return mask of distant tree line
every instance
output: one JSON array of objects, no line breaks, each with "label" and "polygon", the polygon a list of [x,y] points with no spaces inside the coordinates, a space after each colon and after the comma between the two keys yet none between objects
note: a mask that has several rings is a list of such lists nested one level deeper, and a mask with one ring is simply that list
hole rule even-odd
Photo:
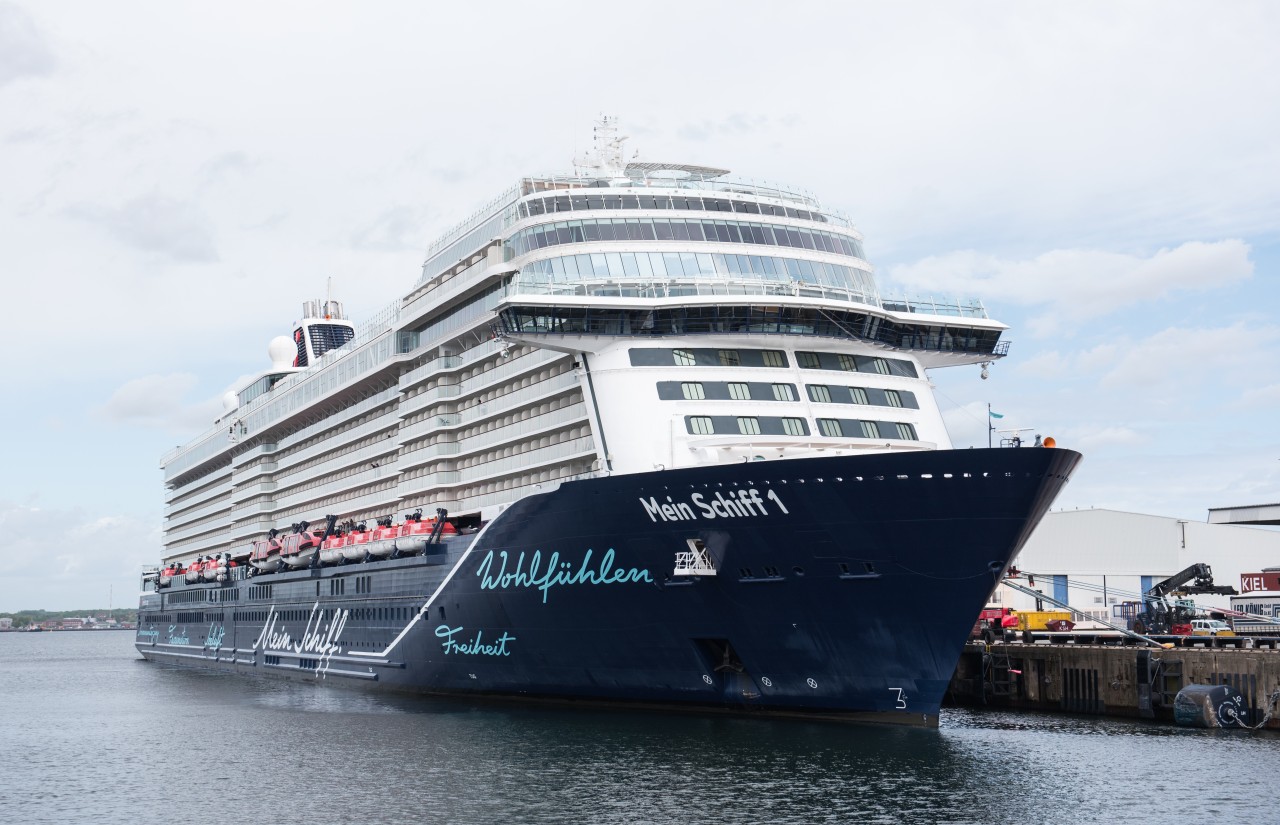
[{"label": "distant tree line", "polygon": [[0,618],[8,617],[13,619],[13,628],[21,628],[33,624],[39,624],[45,621],[58,619],[91,617],[102,622],[111,618],[119,622],[136,622],[137,610],[128,608],[118,608],[111,610],[93,609],[58,611],[34,610],[25,610],[14,612],[0,612]]}]

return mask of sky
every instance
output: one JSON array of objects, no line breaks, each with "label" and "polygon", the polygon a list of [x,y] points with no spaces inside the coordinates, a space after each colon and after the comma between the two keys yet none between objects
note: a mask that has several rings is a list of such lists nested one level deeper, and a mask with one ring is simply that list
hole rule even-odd
[{"label": "sky", "polygon": [[0,2],[0,293],[10,339],[0,351],[0,611],[136,605],[139,566],[159,560],[164,513],[160,455],[208,429],[228,388],[268,364],[266,348],[332,280],[353,321],[369,317],[412,287],[431,241],[528,173],[567,171],[601,113],[613,114],[642,160],[703,164],[804,187],[857,224],[885,296],[980,298],[1013,343],[984,381],[972,365],[931,372],[955,446],[986,446],[989,403],[1004,427],[1051,435],[1086,458],[1057,503],[1205,520],[1208,508],[1280,500],[1280,64],[1278,3],[756,2],[649,2],[625,11],[599,3],[243,2]]}]

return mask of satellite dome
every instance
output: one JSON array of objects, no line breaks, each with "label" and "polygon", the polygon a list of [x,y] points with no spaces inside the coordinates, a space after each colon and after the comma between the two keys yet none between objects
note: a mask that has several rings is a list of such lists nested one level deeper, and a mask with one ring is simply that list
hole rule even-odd
[{"label": "satellite dome", "polygon": [[234,410],[238,407],[239,403],[238,394],[234,391],[228,391],[223,395],[222,400],[223,409],[224,413],[228,413]]},{"label": "satellite dome", "polygon": [[297,347],[291,338],[282,335],[272,339],[268,347],[268,355],[272,363],[272,369],[285,369],[291,367],[297,354]]}]

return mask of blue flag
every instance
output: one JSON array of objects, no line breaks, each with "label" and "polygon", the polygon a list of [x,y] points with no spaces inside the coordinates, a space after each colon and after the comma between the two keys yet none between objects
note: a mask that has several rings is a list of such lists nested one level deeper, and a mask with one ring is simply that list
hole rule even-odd
[{"label": "blue flag", "polygon": [[989,411],[990,417],[996,419],[1002,419],[1004,416],[1001,414]]}]

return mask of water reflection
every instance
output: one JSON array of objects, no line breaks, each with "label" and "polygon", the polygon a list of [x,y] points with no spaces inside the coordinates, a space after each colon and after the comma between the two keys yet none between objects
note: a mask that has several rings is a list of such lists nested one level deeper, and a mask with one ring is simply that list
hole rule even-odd
[{"label": "water reflection", "polygon": [[[0,639],[1,808],[12,822],[127,822],[179,818],[192,823],[232,822],[663,823],[1134,822],[1150,819],[1152,798],[1177,798],[1180,818],[1273,820],[1269,800],[1280,763],[1275,734],[1198,731],[1122,720],[947,710],[937,731],[713,716],[621,712],[388,696],[273,679],[236,677],[142,663],[132,656],[125,634],[101,634],[112,638],[48,639],[36,644]],[[1202,781],[1188,794],[1188,770],[1169,766],[1192,766]]]}]

